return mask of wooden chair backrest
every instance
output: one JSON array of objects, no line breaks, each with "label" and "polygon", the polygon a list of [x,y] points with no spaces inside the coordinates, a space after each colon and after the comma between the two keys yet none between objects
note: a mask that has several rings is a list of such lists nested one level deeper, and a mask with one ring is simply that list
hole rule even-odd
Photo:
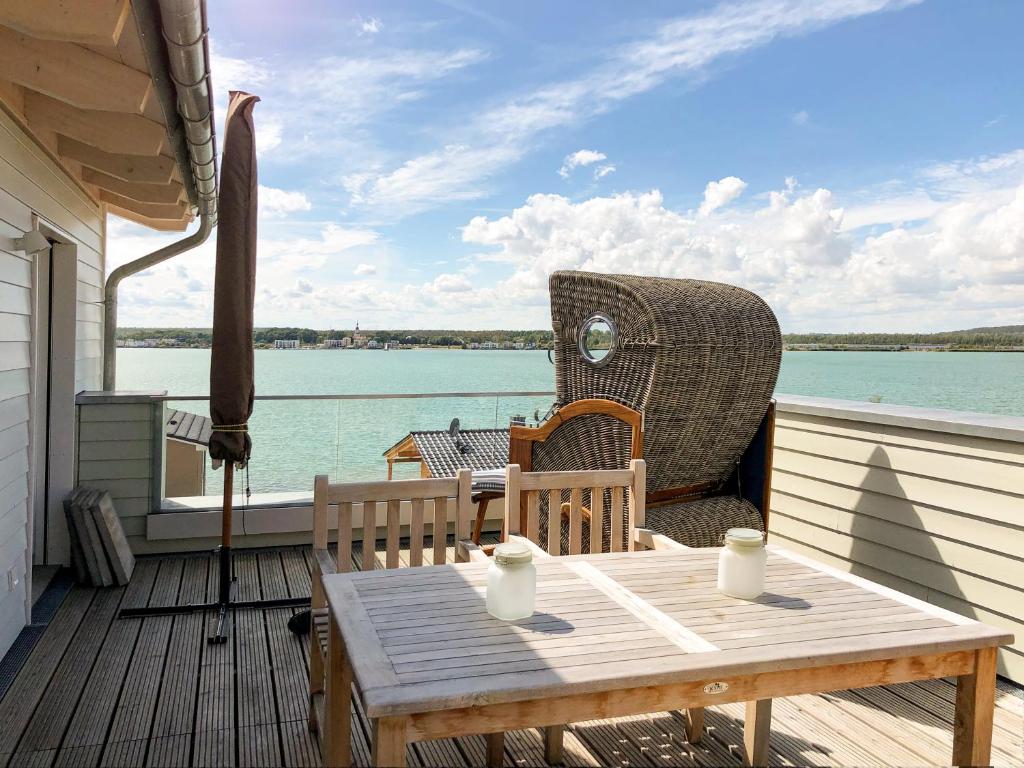
[{"label": "wooden chair backrest", "polygon": [[[611,551],[621,551],[624,537],[631,552],[636,547],[636,530],[645,528],[645,501],[646,463],[641,459],[632,459],[627,470],[523,472],[518,465],[511,464],[506,467],[506,501],[505,526],[509,536],[521,535],[538,545],[541,540],[539,534],[541,494],[548,494],[548,554],[561,555],[561,495],[567,490],[569,494],[568,523],[568,554],[580,554],[582,550],[582,534],[584,515],[583,494],[588,491],[591,500],[590,519],[590,552],[601,552],[604,515],[623,508],[624,494],[628,499],[628,515],[625,522],[619,514],[611,514]],[[513,513],[518,507],[526,509],[525,524],[521,526],[520,515]],[[605,489],[610,490],[610,509],[604,509]],[[627,536],[623,537],[622,524],[628,527]]]},{"label": "wooden chair backrest", "polygon": [[514,425],[510,426],[510,440],[509,463],[519,465],[523,472],[533,471],[533,448],[535,443],[546,441],[557,428],[567,421],[580,415],[599,414],[610,416],[629,425],[631,429],[630,459],[643,459],[643,414],[625,405],[609,400],[592,398],[574,401],[560,408],[542,424],[536,427]]},{"label": "wooden chair backrest", "polygon": [[359,565],[361,570],[371,570],[377,567],[376,548],[378,503],[386,507],[386,549],[384,567],[390,569],[400,566],[401,511],[403,502],[409,502],[409,566],[424,565],[425,506],[430,502],[432,517],[432,564],[443,564],[446,558],[447,520],[448,500],[454,497],[456,510],[455,540],[468,537],[473,512],[471,498],[471,470],[463,469],[453,478],[435,478],[330,484],[326,475],[317,475],[314,487],[314,552],[327,550],[330,507],[337,508],[338,553],[337,570],[345,573],[353,568],[353,504],[362,504],[362,557]]}]

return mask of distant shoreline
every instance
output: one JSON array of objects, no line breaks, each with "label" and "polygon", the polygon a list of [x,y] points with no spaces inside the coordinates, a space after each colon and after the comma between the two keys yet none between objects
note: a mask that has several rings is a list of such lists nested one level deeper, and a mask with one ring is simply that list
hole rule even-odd
[{"label": "distant shoreline", "polygon": [[[783,345],[783,352],[878,352],[901,353],[977,353],[981,352],[1024,353],[1024,347],[980,347],[917,348],[907,347],[896,348],[839,346],[825,346],[810,348],[804,345]],[[461,346],[427,346],[423,345],[403,347],[393,350],[361,348],[324,347],[315,345],[290,348],[278,348],[262,345],[254,348],[260,351],[290,352],[295,351],[351,352],[356,351],[374,352],[399,351],[403,352],[441,350],[475,352],[546,352],[546,349],[517,349],[513,348],[485,349],[473,349]],[[154,346],[119,346],[118,349],[150,349],[171,350],[210,349],[210,345],[156,345]]]}]

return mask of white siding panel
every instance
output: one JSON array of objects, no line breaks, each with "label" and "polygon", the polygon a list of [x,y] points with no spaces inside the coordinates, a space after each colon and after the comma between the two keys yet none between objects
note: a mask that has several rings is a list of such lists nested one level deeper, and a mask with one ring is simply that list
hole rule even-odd
[{"label": "white siding panel", "polygon": [[26,316],[31,314],[31,292],[28,288],[0,281],[0,305],[5,313],[12,313]]},{"label": "white siding panel", "polygon": [[15,424],[26,422],[29,420],[29,404],[27,395],[16,396],[4,400],[0,400],[0,430],[3,430]]},{"label": "white siding panel", "polygon": [[15,314],[4,312],[0,312],[0,341],[22,341],[27,342],[31,340],[31,319],[26,315]]},{"label": "white siding panel", "polygon": [[30,364],[30,351],[28,342],[12,342],[0,341],[0,371],[27,369]]},{"label": "white siding panel", "polygon": [[[30,261],[19,256],[0,250],[0,278],[4,282],[28,288],[32,286],[32,269]],[[17,236],[17,232],[12,230],[7,236]]]},{"label": "white siding panel", "polygon": [[[803,401],[800,412],[786,412],[784,398],[778,411],[769,527],[772,541],[941,606],[1015,632],[1018,642],[999,653],[999,673],[1024,682],[1024,455],[1024,421],[1007,418],[990,434],[960,434],[956,414],[950,414],[949,432],[942,431],[940,420],[919,428],[872,421],[873,415],[857,403],[858,414],[836,415],[837,404],[826,401],[819,412]],[[936,411],[926,417],[935,421]]]},{"label": "white siding panel", "polygon": [[[76,324],[76,361],[73,374],[65,365],[56,367],[57,376],[65,371],[77,389],[97,389],[101,382],[102,309],[95,303],[101,299],[104,264],[105,228],[101,208],[4,113],[0,111],[0,242],[31,229],[34,215],[63,242],[74,248],[70,259],[57,264],[66,279],[74,281],[73,304]],[[35,434],[34,414],[46,413],[40,403],[33,402],[31,393],[34,322],[34,259],[51,258],[46,254],[35,257],[0,250],[0,580],[12,569],[23,577],[17,591],[0,590],[0,655],[4,654],[25,623],[28,580],[24,576],[29,557],[30,510],[41,507],[42,500],[30,499],[30,435]],[[73,434],[74,422],[69,413],[66,424],[53,424],[58,433]]]}]

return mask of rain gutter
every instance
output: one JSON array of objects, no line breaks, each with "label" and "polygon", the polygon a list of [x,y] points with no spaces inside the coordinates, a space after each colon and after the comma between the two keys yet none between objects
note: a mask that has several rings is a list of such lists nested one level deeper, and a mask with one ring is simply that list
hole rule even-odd
[{"label": "rain gutter", "polygon": [[191,235],[124,265],[113,271],[106,280],[104,294],[103,390],[111,391],[116,388],[117,288],[123,279],[196,247],[206,241],[216,223],[217,207],[217,169],[212,87],[210,73],[205,0],[133,0],[132,8],[158,100],[165,117],[169,139],[189,201],[200,217],[199,228]]}]

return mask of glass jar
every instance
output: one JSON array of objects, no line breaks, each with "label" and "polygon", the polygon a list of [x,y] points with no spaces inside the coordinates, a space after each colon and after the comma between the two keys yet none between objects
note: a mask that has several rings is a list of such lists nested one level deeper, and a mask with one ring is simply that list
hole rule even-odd
[{"label": "glass jar", "polygon": [[509,542],[496,545],[487,576],[486,601],[487,612],[496,618],[507,621],[520,620],[532,616],[534,611],[536,590],[536,569],[532,561],[533,554],[529,547],[521,543]]},{"label": "glass jar", "polygon": [[719,557],[717,586],[719,591],[729,596],[741,599],[754,599],[764,592],[767,555],[764,544],[764,534],[756,529],[742,528],[732,528],[727,531],[724,537],[724,544]]}]

